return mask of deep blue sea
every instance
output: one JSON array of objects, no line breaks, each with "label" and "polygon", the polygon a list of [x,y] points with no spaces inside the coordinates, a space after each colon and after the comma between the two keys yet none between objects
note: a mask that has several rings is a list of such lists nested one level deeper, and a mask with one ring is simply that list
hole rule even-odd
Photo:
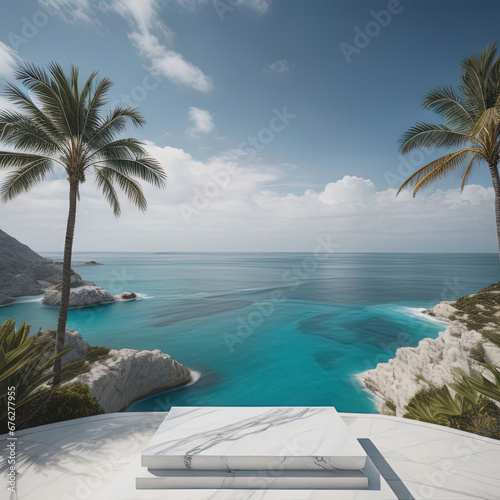
[{"label": "deep blue sea", "polygon": [[[331,405],[344,412],[375,412],[374,402],[355,376],[392,357],[399,346],[415,346],[423,337],[435,337],[444,325],[424,317],[418,310],[474,292],[500,279],[500,268],[497,254],[330,254],[320,255],[295,253],[78,253],[74,257],[74,269],[84,277],[115,293],[130,290],[140,294],[140,300],[70,310],[68,327],[79,331],[90,344],[115,348],[160,349],[201,375],[195,384],[135,403],[129,411],[165,410],[174,405]],[[35,333],[39,329],[55,329],[58,311],[44,306],[34,297],[0,308],[0,321],[12,316],[20,323],[27,320]],[[79,268],[80,263],[93,259],[104,265]],[[45,255],[56,259],[60,255]]]}]

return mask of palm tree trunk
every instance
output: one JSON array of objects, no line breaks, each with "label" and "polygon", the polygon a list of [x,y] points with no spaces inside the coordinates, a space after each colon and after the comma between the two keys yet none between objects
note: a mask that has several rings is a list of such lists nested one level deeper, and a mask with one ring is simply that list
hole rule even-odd
[{"label": "palm tree trunk", "polygon": [[498,162],[495,164],[489,164],[490,171],[492,178],[493,186],[495,194],[495,212],[496,216],[497,238],[499,250],[499,259],[500,257],[500,178],[498,168]]},{"label": "palm tree trunk", "polygon": [[[78,183],[70,181],[69,204],[69,210],[67,222],[62,273],[61,296],[61,301],[57,327],[55,351],[57,353],[61,352],[64,348],[65,332],[69,306],[71,279],[71,269],[72,251],[76,218],[76,213],[78,189]],[[54,369],[53,387],[57,387],[60,383],[61,371],[61,356],[55,362]]]}]

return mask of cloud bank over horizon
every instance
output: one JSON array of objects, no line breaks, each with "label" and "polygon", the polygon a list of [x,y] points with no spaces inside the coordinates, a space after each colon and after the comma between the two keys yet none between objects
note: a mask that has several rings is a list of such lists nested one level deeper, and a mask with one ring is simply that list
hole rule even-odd
[{"label": "cloud bank over horizon", "polygon": [[[413,197],[407,191],[396,197],[396,190],[391,188],[379,189],[371,180],[352,175],[333,180],[321,188],[304,190],[282,189],[283,173],[280,167],[249,160],[242,150],[230,150],[201,162],[182,149],[148,143],[147,148],[165,167],[169,176],[167,188],[162,191],[144,184],[149,204],[147,214],[140,213],[122,197],[123,216],[116,220],[90,178],[83,187],[78,211],[75,244],[76,251],[313,251],[318,237],[327,236],[338,245],[338,252],[413,252],[432,251],[441,252],[496,251],[493,203],[493,189],[477,185],[468,185],[461,194],[460,189],[438,190]],[[33,190],[2,206],[2,229],[38,251],[58,251],[62,249],[67,213],[67,182],[60,172]]]}]

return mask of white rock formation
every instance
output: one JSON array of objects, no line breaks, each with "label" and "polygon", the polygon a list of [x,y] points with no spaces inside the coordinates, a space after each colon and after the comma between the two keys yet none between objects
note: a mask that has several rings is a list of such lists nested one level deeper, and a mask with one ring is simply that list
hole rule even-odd
[{"label": "white rock formation", "polygon": [[[70,295],[70,307],[84,307],[109,302],[113,302],[115,299],[111,293],[96,285],[87,285],[78,287],[71,288]],[[61,293],[58,287],[53,287],[46,293],[42,301],[43,304],[54,307],[59,307],[61,300]]]},{"label": "white rock formation", "polygon": [[[83,286],[73,287],[70,290],[70,308],[84,307],[126,300],[133,300],[137,298],[136,294],[132,292],[126,292],[117,295],[113,295],[108,291],[94,284],[90,283]],[[44,305],[55,307],[60,307],[61,297],[60,286],[58,285],[49,289],[46,293],[42,301]]]},{"label": "white rock formation", "polygon": [[[66,329],[65,336],[64,349],[70,346],[74,347],[67,353],[62,356],[62,365],[86,356],[90,348],[90,346],[83,338],[79,332],[70,329]],[[40,340],[44,339],[48,339],[55,341],[56,331],[45,331],[39,338]],[[43,356],[46,360],[50,357],[52,353],[47,353]]]},{"label": "white rock formation", "polygon": [[93,364],[91,370],[74,378],[71,382],[80,382],[89,386],[90,392],[99,402],[106,412],[113,412],[122,411],[135,401],[152,394],[189,382],[191,378],[191,374],[188,368],[174,360],[167,354],[163,353],[159,350],[149,351],[141,351],[130,349],[110,350],[108,358]]},{"label": "white rock formation", "polygon": [[[396,416],[403,416],[406,412],[404,408],[410,400],[419,390],[433,386],[438,387],[453,381],[453,367],[463,368],[467,373],[470,368],[482,371],[481,365],[476,361],[471,353],[480,343],[484,348],[486,361],[497,365],[500,360],[500,348],[494,344],[485,340],[481,334],[473,330],[468,330],[464,324],[458,321],[451,321],[444,332],[440,332],[436,339],[426,338],[420,341],[417,347],[403,347],[398,349],[395,356],[387,363],[379,363],[376,368],[365,372],[360,377],[367,388],[382,400],[390,400],[396,405]],[[447,301],[437,305],[431,310],[433,316],[445,320],[449,318],[456,310]],[[388,409],[382,406],[379,410],[385,413],[389,413]]]},{"label": "white rock formation", "polygon": [[[92,363],[90,371],[77,376],[64,384],[79,382],[88,385],[91,393],[98,401],[106,412],[113,412],[122,411],[135,401],[147,396],[191,381],[191,372],[187,367],[172,359],[169,355],[157,350],[152,351],[127,349],[115,350],[111,349],[107,357]],[[63,364],[86,356],[91,347],[76,330],[66,330],[65,346],[74,345],[73,349],[63,356]],[[54,340],[56,332],[46,332],[41,337],[48,336]]]}]

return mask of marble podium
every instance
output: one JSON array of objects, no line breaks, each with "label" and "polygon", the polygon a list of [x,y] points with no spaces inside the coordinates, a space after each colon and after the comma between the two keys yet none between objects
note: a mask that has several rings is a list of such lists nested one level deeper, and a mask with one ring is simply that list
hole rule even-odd
[{"label": "marble podium", "polygon": [[367,464],[367,456],[363,448],[351,434],[341,418],[333,407],[173,407],[141,454],[141,465],[147,469],[136,481],[137,489],[228,489],[367,489],[369,479],[363,470]]}]

